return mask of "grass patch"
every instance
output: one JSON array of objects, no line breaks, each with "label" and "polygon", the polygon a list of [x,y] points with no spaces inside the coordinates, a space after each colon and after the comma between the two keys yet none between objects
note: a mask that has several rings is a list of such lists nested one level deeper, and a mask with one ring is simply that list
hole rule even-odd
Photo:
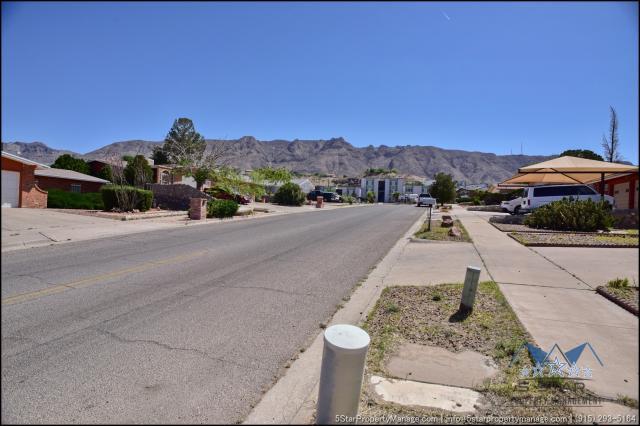
[{"label": "grass patch", "polygon": [[459,220],[454,220],[454,225],[461,230],[461,237],[454,237],[449,235],[448,233],[451,228],[443,227],[440,226],[441,222],[440,220],[432,220],[431,226],[431,230],[428,230],[428,223],[423,224],[421,228],[414,235],[416,238],[432,240],[444,241],[471,242],[472,240],[465,228]]},{"label": "grass patch", "polygon": [[638,409],[639,407],[638,400],[635,399],[625,395],[618,395],[617,400],[621,404],[631,408]]},{"label": "grass patch", "polygon": [[626,302],[632,306],[639,307],[639,291],[637,286],[635,282],[631,286],[628,278],[616,278],[609,281],[606,286],[606,292],[607,292]]},{"label": "grass patch", "polygon": [[[521,368],[532,368],[532,361],[526,350],[518,352],[525,343],[533,341],[521,324],[495,282],[481,282],[478,287],[474,309],[468,316],[459,316],[458,310],[463,284],[444,284],[436,286],[403,286],[386,288],[370,313],[363,327],[368,331],[371,341],[366,367],[366,374],[385,375],[385,364],[400,344],[409,343],[441,347],[453,352],[472,350],[490,357],[499,369],[499,374],[476,388],[484,397],[483,406],[478,408],[478,415],[496,414],[501,416],[568,415],[572,412],[569,407],[551,403],[544,407],[532,407],[533,398],[542,398],[549,401],[559,401],[561,397],[584,395],[581,390],[567,390],[567,380],[562,377],[556,377],[531,380],[525,390],[518,387]],[[364,415],[430,415],[449,412],[423,407],[407,407],[381,401],[368,386],[364,386],[361,400],[360,413]]]},{"label": "grass patch", "polygon": [[616,289],[627,288],[629,287],[629,282],[628,278],[616,278],[612,280],[611,280],[607,283],[607,287]]}]

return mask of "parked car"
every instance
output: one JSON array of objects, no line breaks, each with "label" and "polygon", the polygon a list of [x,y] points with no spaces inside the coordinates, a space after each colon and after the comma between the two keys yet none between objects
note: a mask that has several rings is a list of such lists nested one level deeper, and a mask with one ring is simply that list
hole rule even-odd
[{"label": "parked car", "polygon": [[416,203],[419,196],[418,194],[412,194],[403,194],[399,197],[399,201],[401,202],[410,203]]},{"label": "parked car", "polygon": [[319,196],[323,196],[323,191],[319,190],[311,190],[307,195],[307,199],[312,201],[316,201],[318,195]]},{"label": "parked car", "polygon": [[323,194],[323,198],[325,202],[342,202],[342,197],[336,193],[334,192],[324,192]]},{"label": "parked car", "polygon": [[226,191],[219,189],[208,189],[206,192],[212,196],[217,199],[224,199],[233,200],[237,202],[238,204],[247,205],[251,202],[250,198],[240,194],[232,194]]},{"label": "parked car", "polygon": [[[521,211],[530,211],[549,203],[571,197],[572,199],[585,200],[590,199],[597,202],[601,200],[601,195],[592,188],[586,185],[575,184],[577,185],[551,185],[528,187],[524,189],[521,207]],[[615,207],[615,199],[611,196],[605,194],[604,199],[612,208]]]},{"label": "parked car", "polygon": [[510,213],[516,215],[520,213],[523,199],[523,197],[517,197],[517,198],[510,200],[502,201],[501,206],[502,210],[505,212]]},{"label": "parked car", "polygon": [[421,193],[417,199],[417,206],[419,207],[423,205],[431,207],[435,205],[436,203],[436,199],[432,197],[431,196],[430,194],[426,193]]},{"label": "parked car", "polygon": [[325,202],[342,202],[342,197],[334,192],[327,192],[320,190],[313,190],[308,193],[307,199],[312,201],[316,201],[318,196],[322,196]]}]

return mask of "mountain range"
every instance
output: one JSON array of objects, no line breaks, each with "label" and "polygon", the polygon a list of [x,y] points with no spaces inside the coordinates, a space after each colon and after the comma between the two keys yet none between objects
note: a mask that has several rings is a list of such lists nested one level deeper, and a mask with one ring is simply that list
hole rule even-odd
[{"label": "mountain range", "polygon": [[[367,168],[396,169],[399,173],[432,178],[439,172],[450,173],[455,180],[468,183],[495,183],[511,177],[519,167],[547,160],[552,156],[500,155],[488,153],[446,149],[430,146],[381,146],[355,147],[341,137],[324,140],[282,140],[260,141],[250,135],[234,140],[206,140],[208,146],[223,145],[227,153],[228,164],[241,170],[252,169],[264,166],[285,167],[293,171],[312,174],[317,173],[352,177],[361,176]],[[154,147],[163,144],[161,142],[138,140],[130,140],[110,144],[85,154],[51,148],[41,142],[13,142],[3,143],[3,150],[45,164],[51,164],[58,156],[66,153],[85,159],[105,159],[114,156],[142,154],[149,157]]]}]

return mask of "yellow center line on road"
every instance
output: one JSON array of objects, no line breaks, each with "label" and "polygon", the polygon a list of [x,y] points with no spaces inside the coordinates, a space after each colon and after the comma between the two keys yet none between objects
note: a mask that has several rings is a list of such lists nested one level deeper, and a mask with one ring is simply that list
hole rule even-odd
[{"label": "yellow center line on road", "polygon": [[206,254],[208,250],[203,250],[194,252],[160,260],[148,261],[136,266],[118,270],[85,278],[80,280],[57,285],[36,291],[19,294],[2,299],[1,304],[6,306],[24,302],[30,300],[36,299],[50,295],[60,293],[65,291],[87,287],[102,281],[120,276],[143,271],[148,270],[155,266],[173,264],[181,261],[195,258]]}]

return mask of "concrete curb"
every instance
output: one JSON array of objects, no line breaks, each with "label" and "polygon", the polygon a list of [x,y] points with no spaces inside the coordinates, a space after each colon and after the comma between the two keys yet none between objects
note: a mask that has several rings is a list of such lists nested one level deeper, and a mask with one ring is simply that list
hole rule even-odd
[{"label": "concrete curb", "polygon": [[600,286],[596,288],[596,292],[626,310],[639,317],[639,310],[614,294],[608,292],[604,286]]},{"label": "concrete curb", "polygon": [[[323,349],[323,332],[320,332],[307,349],[293,362],[288,370],[263,397],[244,420],[243,424],[311,424],[315,412],[319,381],[321,361]],[[356,287],[349,300],[344,307],[336,312],[328,325],[343,324],[360,325],[365,319],[369,312],[374,306],[386,284],[384,280],[394,265],[413,235],[419,228],[427,217],[428,210],[424,212],[408,230],[396,243],[368,276],[362,284]]]}]

